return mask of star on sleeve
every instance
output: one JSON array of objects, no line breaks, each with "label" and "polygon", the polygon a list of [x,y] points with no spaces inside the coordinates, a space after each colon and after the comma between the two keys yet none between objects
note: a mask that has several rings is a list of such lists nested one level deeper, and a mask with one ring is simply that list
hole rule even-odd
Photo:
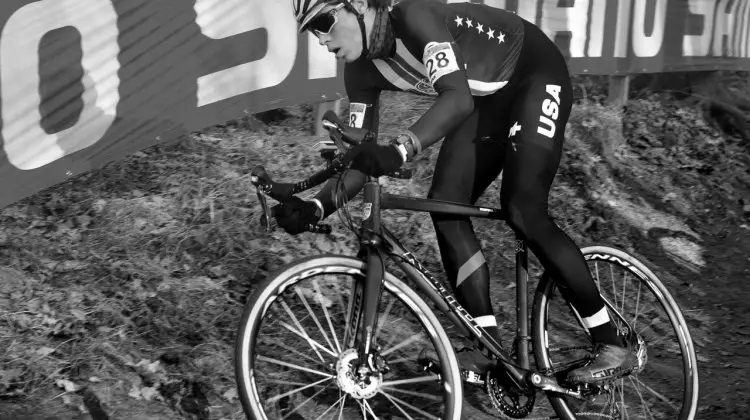
[{"label": "star on sleeve", "polygon": [[483,31],[483,25],[478,23],[477,22],[477,26],[476,28],[478,32],[479,33],[483,33],[484,29]]},{"label": "star on sleeve", "polygon": [[494,29],[489,29],[487,32],[488,39],[490,39],[494,38]]},{"label": "star on sleeve", "polygon": [[457,16],[456,15],[456,19],[453,21],[457,23],[455,24],[460,27],[461,26],[463,25],[463,19],[461,17]]},{"label": "star on sleeve", "polygon": [[467,28],[468,27],[473,28],[473,24],[471,20],[467,18],[466,21]]},{"label": "star on sleeve", "polygon": [[499,43],[501,44],[505,42],[505,33],[504,35],[501,31],[497,36]]}]

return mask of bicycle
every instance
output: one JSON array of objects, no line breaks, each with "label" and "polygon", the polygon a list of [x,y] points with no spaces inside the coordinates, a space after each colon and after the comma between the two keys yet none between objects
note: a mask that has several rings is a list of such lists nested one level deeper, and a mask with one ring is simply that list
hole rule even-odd
[{"label": "bicycle", "polygon": [[[590,361],[591,339],[574,309],[561,298],[556,283],[545,272],[536,288],[529,325],[528,300],[528,254],[522,238],[516,238],[516,273],[517,333],[510,352],[486,334],[446,288],[382,225],[381,210],[398,209],[502,220],[502,210],[384,193],[377,177],[366,178],[357,256],[320,255],[291,262],[259,285],[244,307],[235,348],[236,378],[242,406],[248,418],[421,418],[457,420],[463,416],[464,382],[481,385],[501,418],[523,418],[532,415],[538,391],[544,392],[552,408],[540,405],[533,418],[634,418],[694,419],[697,410],[698,386],[697,362],[692,340],[679,307],[656,275],[637,259],[620,250],[603,245],[582,248],[610,312],[621,331],[637,349],[638,368],[621,378],[595,385],[569,384],[565,379],[567,372]],[[252,177],[263,211],[260,222],[267,227],[271,221],[265,195],[280,201],[321,183],[346,169],[340,161],[346,146],[373,140],[365,130],[343,126],[334,113],[327,113],[322,120],[335,146],[321,151],[328,167],[299,183],[275,183],[261,166],[254,168]],[[498,363],[477,379],[460,371],[453,345],[438,315],[445,316],[462,336],[484,348]],[[410,285],[385,269],[385,259],[399,266]],[[418,360],[424,346],[433,345],[438,361]],[[310,232],[331,233],[330,225],[310,225]],[[354,230],[348,206],[339,207]],[[388,175],[395,178],[410,178],[408,170]],[[400,374],[416,374],[414,378],[401,378]],[[611,284],[602,278],[609,271]],[[530,366],[532,352],[537,367]]]}]

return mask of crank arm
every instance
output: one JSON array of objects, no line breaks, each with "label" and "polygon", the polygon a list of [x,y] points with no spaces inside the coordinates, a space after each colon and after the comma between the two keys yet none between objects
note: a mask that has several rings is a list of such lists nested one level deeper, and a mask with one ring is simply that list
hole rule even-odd
[{"label": "crank arm", "polygon": [[564,394],[582,400],[586,400],[579,391],[574,391],[561,386],[555,378],[535,373],[531,373],[528,382],[533,386],[542,390]]}]

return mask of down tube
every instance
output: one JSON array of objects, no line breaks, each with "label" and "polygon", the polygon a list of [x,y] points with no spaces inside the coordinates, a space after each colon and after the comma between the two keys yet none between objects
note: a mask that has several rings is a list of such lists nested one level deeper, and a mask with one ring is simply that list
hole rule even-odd
[{"label": "down tube", "polygon": [[383,227],[383,235],[395,254],[403,258],[393,259],[399,267],[408,275],[417,286],[424,296],[436,306],[436,309],[446,315],[463,336],[470,337],[471,334],[455,313],[452,312],[445,301],[429,283],[422,273],[403,259],[410,257],[418,264],[418,262],[399,242],[395,237],[387,228]]}]

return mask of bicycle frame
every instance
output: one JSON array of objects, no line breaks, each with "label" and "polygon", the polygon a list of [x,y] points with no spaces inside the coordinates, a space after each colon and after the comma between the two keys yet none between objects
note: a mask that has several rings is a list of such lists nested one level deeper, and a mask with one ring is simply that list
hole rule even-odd
[{"label": "bicycle frame", "polygon": [[365,300],[362,306],[360,353],[360,360],[368,360],[370,342],[375,325],[383,278],[383,253],[392,258],[417,286],[467,337],[474,338],[496,355],[511,377],[522,388],[527,388],[527,377],[530,372],[529,354],[528,291],[528,256],[525,242],[517,239],[516,245],[517,337],[516,347],[518,368],[508,353],[474,321],[473,317],[459,304],[453,294],[431,275],[411,253],[405,249],[391,232],[381,225],[380,211],[384,209],[397,209],[498,220],[505,220],[500,209],[474,206],[445,201],[401,196],[381,192],[381,187],[377,178],[369,177],[363,188],[364,200],[364,212],[360,248],[367,261],[367,270],[364,294]]}]

